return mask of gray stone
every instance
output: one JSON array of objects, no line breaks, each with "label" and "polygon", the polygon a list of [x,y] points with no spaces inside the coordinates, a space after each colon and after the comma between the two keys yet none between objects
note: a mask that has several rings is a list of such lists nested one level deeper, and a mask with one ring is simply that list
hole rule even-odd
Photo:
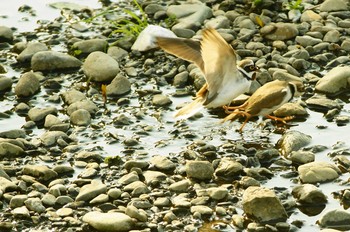
[{"label": "gray stone", "polygon": [[220,29],[223,28],[229,28],[231,23],[229,19],[226,17],[222,15],[220,15],[216,17],[209,20],[205,23],[205,26],[208,28]]},{"label": "gray stone", "polygon": [[85,169],[78,175],[81,178],[86,179],[90,179],[95,177],[98,173],[98,171],[94,168],[89,167]]},{"label": "gray stone", "polygon": [[297,81],[302,82],[301,78],[292,74],[288,73],[289,72],[283,71],[278,70],[276,71],[272,74],[273,80],[277,80],[290,81]]},{"label": "gray stone", "polygon": [[318,221],[318,224],[323,228],[329,228],[340,229],[341,227],[341,231],[350,230],[350,223],[349,225],[350,218],[350,214],[348,211],[341,209],[336,209],[328,211],[323,215],[322,215]]},{"label": "gray stone", "polygon": [[330,163],[329,163],[322,161],[316,161],[309,163],[305,164],[298,167],[298,171],[300,179],[302,183],[308,183],[312,184],[322,182],[326,182],[334,180],[334,179],[338,178],[341,173],[341,172],[338,167]]},{"label": "gray stone", "polygon": [[9,206],[14,209],[14,208],[18,208],[19,207],[24,206],[24,202],[28,199],[28,196],[26,195],[16,195],[11,198]]},{"label": "gray stone", "polygon": [[325,0],[320,6],[319,10],[325,12],[340,11],[349,10],[348,2],[343,0]]},{"label": "gray stone", "polygon": [[29,42],[26,46],[26,47],[16,58],[18,62],[22,62],[22,63],[26,62],[30,62],[34,54],[41,51],[48,51],[48,47],[44,44],[40,42]]},{"label": "gray stone", "polygon": [[120,189],[116,188],[111,188],[113,189],[109,189],[107,193],[109,197],[113,199],[117,199],[121,196],[122,192]]},{"label": "gray stone", "polygon": [[171,99],[167,96],[160,94],[155,94],[153,97],[152,101],[153,105],[158,106],[166,106],[171,104],[172,103]]},{"label": "gray stone", "polygon": [[74,201],[71,197],[67,196],[58,196],[55,201],[55,204],[62,206],[67,204],[70,203],[74,202]]},{"label": "gray stone", "polygon": [[62,98],[65,103],[65,104],[70,105],[76,102],[80,101],[85,100],[87,99],[84,93],[81,92],[75,89],[73,89],[66,91],[61,94]]},{"label": "gray stone", "polygon": [[225,158],[221,159],[219,164],[215,171],[215,176],[224,178],[231,179],[235,178],[241,174],[243,170],[243,165],[231,158]]},{"label": "gray stone", "polygon": [[84,109],[88,111],[91,115],[95,115],[98,110],[98,108],[95,103],[88,99],[83,100],[79,101],[73,103],[67,107],[67,114],[70,115],[75,111],[80,109]]},{"label": "gray stone", "polygon": [[56,145],[59,139],[63,139],[64,141],[68,141],[70,140],[67,134],[61,131],[46,131],[40,136],[40,140],[41,140],[44,146],[52,146]]},{"label": "gray stone", "polygon": [[0,157],[13,158],[25,155],[25,152],[21,147],[8,142],[1,142],[0,145]]},{"label": "gray stone", "polygon": [[228,190],[226,188],[220,187],[211,187],[213,188],[209,188],[207,189],[208,195],[209,195],[211,199],[216,200],[222,200],[228,196]]},{"label": "gray stone", "polygon": [[27,165],[23,167],[22,172],[23,174],[32,176],[36,178],[40,181],[49,181],[57,177],[58,175],[56,172],[44,165]]},{"label": "gray stone", "polygon": [[189,73],[186,71],[182,71],[184,72],[178,73],[177,76],[176,74],[174,78],[173,85],[176,87],[184,87],[188,81]]},{"label": "gray stone", "polygon": [[65,69],[71,69],[80,68],[82,64],[82,62],[76,58],[67,54],[62,53],[55,51],[42,51],[34,54],[31,61],[31,66],[33,71],[51,71]]},{"label": "gray stone", "polygon": [[45,119],[44,126],[45,128],[49,128],[55,125],[61,124],[63,123],[57,116],[50,114],[46,116]]},{"label": "gray stone", "polygon": [[0,190],[4,193],[6,192],[18,190],[18,186],[16,184],[9,180],[3,177],[0,177]]},{"label": "gray stone", "polygon": [[175,162],[174,164],[171,160],[164,156],[155,156],[151,159],[150,163],[154,165],[155,167],[161,171],[173,171],[176,167]]},{"label": "gray stone", "polygon": [[135,168],[146,169],[149,165],[149,163],[145,161],[137,160],[130,160],[126,162],[125,161],[124,168],[129,171],[133,168]]},{"label": "gray stone", "polygon": [[302,35],[304,36],[297,36],[295,40],[296,40],[297,44],[298,43],[305,48],[305,47],[310,46],[311,46],[322,43],[323,41],[320,39],[314,38],[310,36],[306,35]]},{"label": "gray stone", "polygon": [[56,197],[66,194],[67,190],[67,188],[62,184],[56,184],[52,186],[51,186],[49,190],[49,193]]},{"label": "gray stone", "polygon": [[314,185],[310,184],[302,184],[304,185],[299,185],[294,187],[292,191],[292,194],[294,198],[296,198],[299,203],[303,204],[322,205],[327,203],[327,196],[319,189]]},{"label": "gray stone", "polygon": [[46,209],[42,204],[41,200],[38,198],[29,198],[24,202],[26,207],[31,211],[38,212],[36,213],[41,213],[45,212]]},{"label": "gray stone", "polygon": [[97,51],[89,54],[85,61],[83,65],[83,70],[88,79],[92,81],[101,82],[108,82],[113,80],[117,75],[120,71],[119,65],[117,61],[107,54],[99,51]]},{"label": "gray stone", "polygon": [[298,150],[300,151],[292,151],[288,157],[286,157],[294,163],[299,165],[309,163],[315,161],[315,154],[313,152],[309,151],[304,151]]},{"label": "gray stone", "polygon": [[56,211],[56,212],[59,217],[65,217],[72,216],[73,214],[73,209],[69,208],[61,208]]},{"label": "gray stone", "polygon": [[150,14],[152,15],[159,11],[163,11],[165,10],[164,6],[163,6],[159,4],[152,3],[148,5],[147,5],[144,10],[146,14]]},{"label": "gray stone", "polygon": [[105,232],[125,232],[130,231],[133,227],[134,223],[132,219],[127,215],[122,213],[113,212],[107,213],[103,213],[95,211],[91,211],[93,212],[89,212],[83,216],[82,220],[87,223],[98,231]]},{"label": "gray stone", "polygon": [[131,88],[131,84],[129,80],[123,75],[122,74],[118,74],[106,88],[107,96],[119,96],[127,93],[130,92]]},{"label": "gray stone", "polygon": [[96,51],[106,52],[107,51],[108,43],[105,39],[89,39],[87,40],[79,41],[74,43],[71,48],[73,51],[77,51],[80,54],[89,54]]},{"label": "gray stone", "polygon": [[338,101],[327,98],[325,95],[316,94],[314,95],[305,101],[310,109],[322,110],[341,109],[342,107],[340,103]]},{"label": "gray stone", "polygon": [[310,23],[314,21],[321,21],[322,19],[322,17],[318,14],[311,10],[306,10],[302,13],[300,21],[302,22],[306,22]]},{"label": "gray stone", "polygon": [[187,177],[202,180],[211,180],[214,173],[214,169],[211,163],[207,161],[187,161],[186,166],[186,171]]},{"label": "gray stone", "polygon": [[209,214],[209,216],[213,214],[213,210],[210,207],[202,205],[198,205],[200,206],[191,206],[191,209],[190,210],[192,214],[196,213],[196,212],[201,214],[199,215],[204,215],[208,216]]},{"label": "gray stone", "polygon": [[132,183],[136,181],[139,181],[139,177],[137,173],[138,172],[133,171],[119,178],[117,182],[120,184],[125,185]]},{"label": "gray stone", "polygon": [[12,42],[13,40],[13,33],[11,28],[4,26],[0,26],[0,40],[1,44],[3,42]]},{"label": "gray stone", "polygon": [[78,126],[88,126],[91,122],[91,117],[90,112],[84,109],[79,109],[70,114],[70,119],[71,123]]},{"label": "gray stone", "polygon": [[101,204],[105,203],[109,201],[109,198],[107,194],[101,194],[92,199],[89,203],[93,205],[97,204]]},{"label": "gray stone", "polygon": [[261,187],[248,187],[244,192],[242,201],[243,209],[246,215],[256,220],[260,223],[271,223],[282,222],[286,221],[288,216],[286,212],[279,199],[278,199],[273,191],[267,188]]},{"label": "gray stone", "polygon": [[113,46],[108,48],[107,54],[117,61],[119,61],[123,59],[124,57],[128,56],[128,52],[125,50],[119,47]]},{"label": "gray stone", "polygon": [[15,216],[13,217],[20,218],[30,218],[30,213],[26,206],[21,206],[23,207],[19,207],[12,210],[11,213]]},{"label": "gray stone", "polygon": [[296,116],[307,116],[308,114],[307,110],[300,104],[296,102],[290,102],[286,103],[272,113],[278,117],[283,117],[295,115]]},{"label": "gray stone", "polygon": [[323,93],[330,94],[337,94],[341,92],[347,88],[349,84],[350,80],[350,67],[346,66],[342,67],[336,67],[331,70],[316,83],[315,90]]},{"label": "gray stone", "polygon": [[138,221],[145,222],[147,221],[147,214],[143,211],[138,209],[134,206],[130,204],[126,207],[125,214],[131,217],[132,218],[134,218],[138,220]]},{"label": "gray stone", "polygon": [[268,25],[267,25],[260,29],[260,34],[267,39],[275,41],[278,40],[286,40],[291,39],[297,36],[299,32],[295,24],[278,22],[280,23],[272,23]]},{"label": "gray stone", "polygon": [[153,182],[159,182],[165,180],[167,177],[167,175],[161,172],[148,170],[143,172],[143,175],[145,178],[146,183],[149,184]]},{"label": "gray stone", "polygon": [[40,83],[36,73],[31,72],[27,72],[22,75],[21,76],[18,82],[15,87],[15,94],[19,97],[28,97],[33,95],[40,90]]},{"label": "gray stone", "polygon": [[347,39],[343,41],[341,45],[341,48],[346,51],[349,52],[350,50],[350,40],[347,40]]},{"label": "gray stone", "polygon": [[44,120],[47,115],[52,114],[56,115],[58,112],[57,108],[53,107],[49,107],[45,108],[31,108],[28,113],[29,118],[33,121],[36,122],[43,120]]},{"label": "gray stone", "polygon": [[167,197],[158,197],[153,203],[155,206],[160,207],[166,207],[171,205],[171,202],[169,198]]},{"label": "gray stone", "polygon": [[0,138],[6,138],[10,139],[25,138],[26,136],[26,134],[24,130],[20,129],[11,129],[13,130],[9,130],[1,132],[0,133]]},{"label": "gray stone", "polygon": [[323,41],[333,43],[338,43],[340,41],[340,37],[341,35],[339,31],[337,30],[332,30],[328,31],[325,35],[323,39]]},{"label": "gray stone", "polygon": [[131,192],[135,190],[136,189],[140,189],[146,187],[147,187],[145,183],[142,182],[137,180],[138,181],[131,182],[123,188],[124,191]]},{"label": "gray stone", "polygon": [[189,190],[190,185],[191,187],[191,182],[188,180],[183,180],[173,183],[169,186],[169,190],[176,192],[188,192]]},{"label": "gray stone", "polygon": [[6,91],[11,90],[12,85],[12,81],[11,78],[6,77],[4,76],[0,76],[0,92],[2,92]]},{"label": "gray stone", "polygon": [[78,196],[76,197],[76,201],[89,201],[94,198],[100,194],[108,192],[107,191],[107,186],[101,182],[96,180],[94,180],[90,183],[92,184],[87,184],[82,187],[79,192]]},{"label": "gray stone", "polygon": [[187,193],[183,193],[179,194],[172,198],[172,203],[174,207],[180,207],[187,208],[191,207],[191,203]]},{"label": "gray stone", "polygon": [[277,145],[281,148],[283,156],[288,156],[292,151],[296,151],[305,146],[306,146],[311,143],[312,138],[311,137],[311,136],[305,134],[298,131],[294,131],[292,130],[287,132],[280,138],[280,139],[277,143]]}]

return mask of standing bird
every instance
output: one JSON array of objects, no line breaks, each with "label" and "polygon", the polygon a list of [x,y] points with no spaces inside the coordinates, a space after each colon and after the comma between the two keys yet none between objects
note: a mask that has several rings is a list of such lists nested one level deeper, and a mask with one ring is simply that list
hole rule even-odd
[{"label": "standing bird", "polygon": [[278,80],[275,80],[264,85],[255,91],[252,96],[250,96],[246,102],[239,106],[235,107],[224,107],[226,113],[231,114],[223,119],[223,123],[229,120],[234,120],[240,115],[247,117],[239,130],[241,132],[248,121],[251,117],[258,116],[264,116],[271,119],[285,123],[289,120],[293,119],[293,116],[289,116],[282,118],[270,115],[274,111],[280,107],[284,104],[288,102],[295,96],[300,96],[303,89],[303,85],[301,82],[295,81],[290,82]]},{"label": "standing bird", "polygon": [[171,54],[188,61],[192,62],[198,66],[204,75],[206,82],[202,88],[197,92],[193,102],[186,105],[175,113],[175,117],[182,119],[188,118],[203,108],[214,108],[221,107],[230,103],[235,98],[241,94],[248,91],[251,85],[251,81],[255,79],[255,72],[257,68],[252,60],[248,59],[241,60],[237,63],[236,55],[234,50],[215,29],[210,28],[203,31],[202,41],[198,42],[190,39],[174,38],[157,37],[157,43],[162,49]]}]

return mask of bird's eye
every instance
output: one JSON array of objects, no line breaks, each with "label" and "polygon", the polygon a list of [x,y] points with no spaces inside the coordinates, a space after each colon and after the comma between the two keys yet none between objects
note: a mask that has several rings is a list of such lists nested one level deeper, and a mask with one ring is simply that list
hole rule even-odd
[{"label": "bird's eye", "polygon": [[255,70],[255,66],[250,66],[250,68],[249,66],[250,70],[253,70],[251,71]]}]

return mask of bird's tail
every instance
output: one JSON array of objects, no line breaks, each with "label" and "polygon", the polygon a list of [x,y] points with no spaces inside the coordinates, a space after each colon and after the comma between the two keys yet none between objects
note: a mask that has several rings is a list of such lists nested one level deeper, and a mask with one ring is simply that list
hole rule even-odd
[{"label": "bird's tail", "polygon": [[198,112],[202,109],[204,108],[203,103],[204,102],[202,98],[196,98],[194,101],[186,105],[180,109],[176,112],[175,111],[174,117],[177,119],[186,119],[192,116]]}]

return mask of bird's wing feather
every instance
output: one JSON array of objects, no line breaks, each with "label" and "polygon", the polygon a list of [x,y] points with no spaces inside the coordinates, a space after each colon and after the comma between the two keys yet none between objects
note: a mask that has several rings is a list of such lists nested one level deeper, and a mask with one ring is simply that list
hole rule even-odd
[{"label": "bird's wing feather", "polygon": [[[223,38],[215,29],[210,28],[203,31],[203,39],[201,43],[201,48],[202,56],[204,63],[204,72],[206,80],[208,84],[208,99],[213,98],[218,92],[220,87],[223,82],[223,78],[228,74],[234,73],[235,70],[237,70],[236,63],[236,57],[235,53],[233,49]],[[232,77],[234,78],[234,74]]]},{"label": "bird's wing feather", "polygon": [[187,61],[192,62],[198,66],[202,71],[204,74],[204,67],[200,46],[200,42],[189,39],[175,38],[157,37],[157,44],[166,52],[176,56]]}]

